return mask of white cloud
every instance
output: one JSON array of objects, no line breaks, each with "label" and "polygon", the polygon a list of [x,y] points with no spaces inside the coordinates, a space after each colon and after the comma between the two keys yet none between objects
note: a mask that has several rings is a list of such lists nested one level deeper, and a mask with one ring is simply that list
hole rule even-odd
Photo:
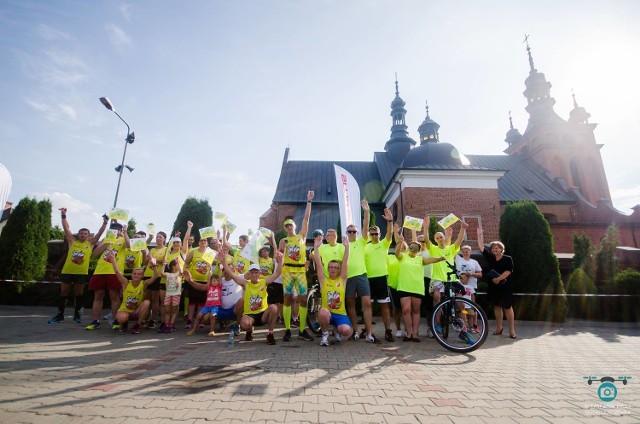
[{"label": "white cloud", "polygon": [[57,30],[45,24],[40,24],[37,29],[38,34],[44,39],[53,41],[56,40],[67,40],[71,39],[71,36],[63,31]]},{"label": "white cloud", "polygon": [[51,105],[34,99],[26,98],[25,102],[36,111],[42,112],[44,118],[51,122],[58,122],[65,119],[77,120],[77,111],[73,106],[64,104]]},{"label": "white cloud", "polygon": [[124,18],[129,22],[131,21],[131,5],[129,4],[124,3],[119,6],[119,9]]},{"label": "white cloud", "polygon": [[69,105],[59,104],[59,107],[64,114],[70,118],[74,120],[78,119],[77,118],[77,113],[75,109],[71,106]]},{"label": "white cloud", "polygon": [[67,87],[73,86],[87,79],[85,74],[86,64],[81,59],[70,54],[52,50],[44,51],[45,60],[40,56],[37,57],[29,54],[24,54],[22,58],[22,64],[25,75],[47,85],[59,85]]},{"label": "white cloud", "polygon": [[98,230],[102,222],[101,213],[98,212],[89,204],[73,197],[67,193],[54,192],[52,193],[35,193],[33,196],[38,199],[49,199],[52,204],[52,225],[57,225],[61,226],[59,208],[63,207],[67,207],[67,217],[72,231],[76,231],[80,228],[85,227],[94,232]]},{"label": "white cloud", "polygon": [[117,47],[123,46],[131,44],[131,39],[127,33],[121,28],[114,24],[109,23],[105,25],[105,29],[108,33],[110,37],[111,42]]}]

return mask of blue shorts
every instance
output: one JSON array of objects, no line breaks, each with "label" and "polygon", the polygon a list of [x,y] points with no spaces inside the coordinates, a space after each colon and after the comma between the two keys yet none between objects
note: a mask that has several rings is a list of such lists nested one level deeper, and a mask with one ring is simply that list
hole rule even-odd
[{"label": "blue shorts", "polygon": [[218,316],[219,308],[219,306],[205,306],[200,310],[200,314],[205,315],[209,313],[213,316]]},{"label": "blue shorts", "polygon": [[341,325],[347,325],[350,327],[352,327],[351,323],[347,315],[343,315],[339,314],[331,313],[330,324],[337,328]]},{"label": "blue shorts", "polygon": [[222,308],[220,307],[217,312],[217,318],[224,321],[235,320],[236,318],[235,314],[234,309],[233,307],[228,309]]}]

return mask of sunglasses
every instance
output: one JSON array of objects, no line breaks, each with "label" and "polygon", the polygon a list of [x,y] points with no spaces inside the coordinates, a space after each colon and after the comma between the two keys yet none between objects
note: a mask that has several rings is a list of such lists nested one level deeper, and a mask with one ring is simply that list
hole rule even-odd
[{"label": "sunglasses", "polygon": [[409,249],[409,250],[417,252],[418,250],[419,252],[419,248],[414,246],[410,246]]},{"label": "sunglasses", "polygon": [[330,266],[328,267],[329,271],[331,269],[339,270],[340,268],[337,266]]},{"label": "sunglasses", "polygon": [[373,236],[377,236],[380,234],[378,233],[369,233],[369,235]]},{"label": "sunglasses", "polygon": [[359,231],[355,230],[347,230],[347,233],[351,234],[355,234]]}]

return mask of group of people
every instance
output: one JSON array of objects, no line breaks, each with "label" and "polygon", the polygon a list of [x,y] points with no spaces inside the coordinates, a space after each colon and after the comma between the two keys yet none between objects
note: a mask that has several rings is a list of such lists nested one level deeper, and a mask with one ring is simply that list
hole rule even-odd
[{"label": "group of people", "polygon": [[[60,209],[63,229],[69,249],[61,274],[61,293],[57,313],[48,323],[64,321],[64,311],[74,285],[75,306],[73,321],[80,324],[83,288],[87,281],[94,294],[91,323],[85,329],[99,329],[105,293],[109,293],[113,318],[112,328],[137,334],[144,327],[168,334],[175,330],[181,300],[184,304],[186,333],[191,336],[208,322],[210,336],[215,335],[215,322],[230,322],[232,335],[245,331],[245,340],[252,340],[254,327],[267,326],[267,344],[277,344],[273,329],[281,321],[285,328],[283,342],[292,340],[292,314],[294,303],[298,304],[298,339],[314,341],[306,328],[307,314],[308,270],[315,270],[320,287],[322,305],[317,317],[321,331],[321,346],[329,346],[329,330],[332,325],[335,342],[347,338],[375,343],[381,342],[372,330],[372,302],[378,303],[385,329],[384,339],[391,343],[398,337],[407,342],[420,342],[421,302],[429,292],[435,305],[440,299],[449,270],[448,263],[454,263],[465,289],[464,295],[474,300],[477,280],[483,276],[481,266],[471,256],[471,246],[461,246],[467,226],[463,221],[456,239],[452,243],[452,231],[437,232],[432,243],[428,231],[429,218],[425,218],[422,237],[412,230],[410,240],[405,240],[389,209],[385,209],[386,232],[383,236],[379,227],[369,225],[370,208],[366,200],[361,202],[363,213],[362,234],[356,225],[350,224],[340,243],[335,229],[313,231],[313,248],[307,251],[306,244],[314,192],[309,190],[304,217],[299,229],[291,218],[282,223],[286,234],[277,245],[272,233],[269,245],[260,249],[258,263],[253,263],[241,254],[250,238],[240,235],[238,247],[231,246],[224,226],[220,238],[202,239],[193,247],[192,223],[188,221],[186,233],[182,239],[177,235],[168,240],[165,232],[155,234],[155,248],[132,251],[126,226],[113,221],[109,228],[118,232],[115,240],[99,241],[109,222],[106,216],[99,230],[92,238],[88,229],[82,227],[75,237],[70,229],[65,208]],[[497,323],[494,335],[502,335],[503,316],[508,320],[510,337],[516,338],[513,308],[512,262],[500,242],[492,242],[488,251],[483,244],[483,230],[478,228],[479,247],[493,273],[487,296],[493,305]],[[360,332],[356,308],[356,296],[361,302],[364,328]],[[89,280],[89,260],[92,255],[98,257],[95,271]],[[154,236],[138,231],[133,238],[145,238],[149,244]],[[388,251],[395,240],[395,252]],[[392,327],[392,317],[396,327],[395,336]]]}]

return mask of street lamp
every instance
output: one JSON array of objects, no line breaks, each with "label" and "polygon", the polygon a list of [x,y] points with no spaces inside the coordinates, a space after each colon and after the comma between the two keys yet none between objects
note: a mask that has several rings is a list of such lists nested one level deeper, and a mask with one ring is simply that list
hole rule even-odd
[{"label": "street lamp", "polygon": [[107,97],[98,98],[102,104],[109,110],[113,112],[127,127],[127,136],[125,140],[125,145],[121,165],[117,166],[115,169],[119,174],[117,187],[113,207],[116,208],[121,180],[123,171],[125,167],[131,172],[135,169],[125,164],[124,165],[126,154],[128,144],[132,144],[135,140],[135,133],[130,131],[130,127],[126,121],[115,111],[113,105]]}]

